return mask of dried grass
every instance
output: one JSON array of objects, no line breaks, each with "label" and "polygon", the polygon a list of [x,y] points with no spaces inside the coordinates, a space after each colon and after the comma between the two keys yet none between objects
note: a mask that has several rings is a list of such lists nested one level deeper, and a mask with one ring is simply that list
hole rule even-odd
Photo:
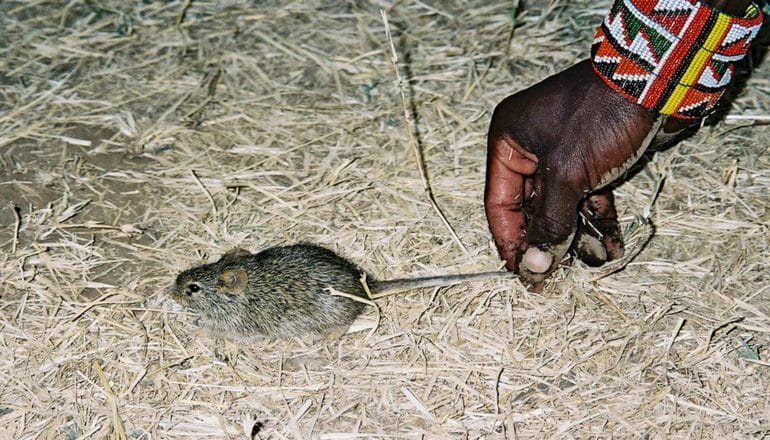
[{"label": "dried grass", "polygon": [[[528,2],[509,46],[511,2],[327,2],[247,5],[237,1],[105,2],[1,2],[0,20],[0,209],[0,302],[0,437],[5,438],[305,438],[740,438],[769,436],[770,428],[770,239],[768,126],[745,127],[747,115],[766,121],[770,114],[770,63],[759,66],[725,119],[661,154],[616,192],[625,225],[648,208],[660,175],[666,178],[650,216],[656,235],[624,269],[611,275],[576,263],[558,272],[543,294],[529,293],[518,284],[494,281],[380,299],[382,321],[371,337],[356,332],[329,346],[296,340],[218,347],[163,295],[177,272],[237,246],[253,249],[305,239],[332,247],[382,278],[491,269],[499,266],[482,210],[485,134],[491,110],[502,98],[581,59],[608,2]],[[432,191],[468,253],[464,253],[429,204],[411,149],[379,8],[387,10]],[[287,369],[295,358],[321,359],[298,370]]]}]

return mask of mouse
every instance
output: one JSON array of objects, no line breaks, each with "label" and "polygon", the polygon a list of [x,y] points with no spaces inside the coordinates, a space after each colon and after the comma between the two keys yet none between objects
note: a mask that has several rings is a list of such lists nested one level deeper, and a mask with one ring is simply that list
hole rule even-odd
[{"label": "mouse", "polygon": [[[311,243],[297,244],[271,247],[254,254],[239,247],[228,252],[215,262],[201,265],[184,271],[178,275],[170,295],[175,302],[198,315],[198,323],[219,337],[247,341],[262,337],[273,339],[308,335],[327,338],[342,336],[371,299],[362,282],[364,276],[370,293],[374,296],[420,288],[446,286],[471,281],[498,278],[515,278],[517,274],[500,271],[386,280],[377,280],[357,265],[327,248]],[[341,292],[347,295],[338,295],[334,292]]]}]

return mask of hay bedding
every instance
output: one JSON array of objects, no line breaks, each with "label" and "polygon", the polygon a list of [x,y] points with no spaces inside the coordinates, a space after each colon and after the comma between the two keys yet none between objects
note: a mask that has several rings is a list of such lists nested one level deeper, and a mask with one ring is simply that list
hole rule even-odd
[{"label": "hay bedding", "polygon": [[[0,3],[0,174],[1,208],[0,434],[4,438],[379,438],[605,438],[739,438],[767,436],[770,429],[769,372],[766,354],[770,342],[769,129],[746,118],[769,119],[770,64],[760,66],[724,120],[659,155],[617,192],[624,225],[651,208],[655,237],[625,269],[611,275],[576,264],[558,272],[543,294],[529,293],[517,283],[488,282],[381,299],[382,322],[374,333],[358,332],[327,346],[301,341],[265,341],[248,346],[218,345],[195,329],[194,318],[174,307],[163,294],[177,272],[238,245],[252,249],[307,239],[336,249],[382,277],[492,269],[500,264],[487,233],[482,207],[485,131],[493,106],[504,97],[584,57],[595,25],[608,2],[530,2],[505,56],[511,9],[509,2],[329,2],[249,5],[244,2],[4,2]],[[411,149],[379,8],[387,9],[432,189],[467,252],[462,250],[428,203]],[[298,355],[316,359],[298,371],[282,368]],[[376,313],[369,311],[361,326],[371,328]]]}]

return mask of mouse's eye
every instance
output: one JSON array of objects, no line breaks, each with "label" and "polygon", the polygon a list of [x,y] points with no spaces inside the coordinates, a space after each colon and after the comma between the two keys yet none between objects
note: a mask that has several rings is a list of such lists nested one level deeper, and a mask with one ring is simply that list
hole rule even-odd
[{"label": "mouse's eye", "polygon": [[190,296],[194,293],[198,292],[201,290],[200,286],[196,283],[190,283],[187,287],[185,293],[189,296]]}]

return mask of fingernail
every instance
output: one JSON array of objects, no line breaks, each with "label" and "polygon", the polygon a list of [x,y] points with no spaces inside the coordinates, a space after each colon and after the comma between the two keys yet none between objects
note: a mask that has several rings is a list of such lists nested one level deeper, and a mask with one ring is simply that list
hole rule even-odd
[{"label": "fingernail", "polygon": [[528,270],[533,273],[544,273],[552,266],[553,258],[550,253],[542,251],[535,247],[529,247],[525,253],[522,260],[522,265]]}]

